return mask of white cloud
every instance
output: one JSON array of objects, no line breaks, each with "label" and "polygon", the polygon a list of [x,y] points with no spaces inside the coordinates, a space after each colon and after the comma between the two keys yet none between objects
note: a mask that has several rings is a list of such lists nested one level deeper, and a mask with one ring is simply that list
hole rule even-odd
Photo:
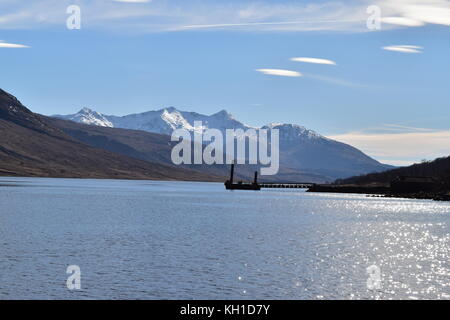
[{"label": "white cloud", "polygon": [[382,22],[389,25],[394,25],[406,27],[417,27],[429,24],[434,24],[450,26],[450,0],[444,0],[378,0],[375,4],[381,7],[383,17]]},{"label": "white cloud", "polygon": [[287,70],[281,69],[256,69],[256,71],[260,72],[267,75],[281,76],[290,77],[301,77],[302,75],[302,74],[296,71]]},{"label": "white cloud", "polygon": [[430,1],[407,1],[412,3],[411,4],[407,4],[402,10],[405,17],[407,17],[421,21],[425,23],[444,25],[450,26],[450,2],[442,0],[432,0]]},{"label": "white cloud", "polygon": [[296,57],[298,58],[291,58],[292,61],[308,63],[316,64],[335,65],[337,63],[331,60],[318,58],[300,57]]},{"label": "white cloud", "polygon": [[398,165],[407,165],[419,162],[423,159],[432,160],[439,157],[450,155],[450,131],[446,130],[437,130],[388,125],[385,132],[361,131],[329,136],[330,138],[347,143],[360,149],[371,156],[383,162]]},{"label": "white cloud", "polygon": [[381,8],[382,16],[382,31],[400,27],[419,27],[428,24],[450,25],[450,0],[396,0],[354,1],[340,2],[331,0],[319,4],[314,2],[299,4],[276,4],[265,1],[255,2],[238,6],[231,6],[237,12],[230,12],[229,8],[225,9],[220,17],[216,17],[213,10],[209,19],[203,19],[202,23],[185,25],[185,29],[199,29],[230,28],[234,30],[244,30],[248,31],[256,30],[297,31],[315,31],[319,30],[336,31],[369,31],[366,26],[367,17],[366,8],[370,5],[375,5]]},{"label": "white cloud", "polygon": [[[156,1],[134,0],[78,0],[77,3],[82,9],[85,28],[98,28],[139,32],[183,31],[196,29],[211,30],[228,28],[235,31],[348,31],[369,32],[366,24],[368,17],[365,9],[370,5],[380,6],[383,17],[382,30],[389,30],[393,28],[420,26],[427,24],[437,24],[450,26],[450,0],[349,0],[344,2],[336,0],[328,0],[317,2],[310,0],[306,2],[302,1],[238,0],[219,1],[199,0],[160,0]],[[0,2],[0,29],[35,28],[52,26],[60,28],[67,18],[65,11],[68,5],[73,4],[73,0],[41,0],[27,1],[9,0]],[[130,4],[148,2],[145,6],[136,6]]]},{"label": "white cloud", "polygon": [[415,27],[423,26],[426,24],[422,21],[404,17],[384,17],[380,20],[384,23],[391,24],[400,26]]},{"label": "white cloud", "polygon": [[[286,30],[286,26],[291,25],[296,25],[298,26],[303,24],[304,25],[308,24],[311,25],[315,23],[314,21],[287,21],[283,22],[261,22],[239,23],[231,23],[213,24],[191,25],[183,26],[182,29],[204,29],[219,28],[242,27],[266,27],[283,26]],[[340,22],[338,21],[327,21],[330,22]],[[321,21],[322,24],[325,21]],[[302,30],[301,28],[298,30]]]},{"label": "white cloud", "polygon": [[0,42],[0,48],[28,48],[30,47],[25,45],[19,44],[7,43],[2,41],[1,39]]},{"label": "white cloud", "polygon": [[420,46],[408,45],[396,45],[392,46],[388,46],[382,47],[383,50],[399,52],[406,53],[422,53],[422,51],[420,51],[424,48]]},{"label": "white cloud", "polygon": [[[365,12],[366,4],[355,2],[346,4],[333,0],[326,2],[316,3],[312,0],[308,3],[300,2],[279,2],[266,0],[254,1],[240,1],[236,0],[220,1],[196,0],[167,0],[151,1],[147,6],[125,6],[118,8],[121,2],[109,0],[78,0],[77,4],[82,8],[84,28],[126,29],[141,32],[182,31],[197,29],[204,29],[230,28],[237,31],[296,31],[337,30],[343,31],[354,30],[366,31],[366,22],[367,16]],[[66,19],[65,8],[74,1],[68,0],[35,0],[30,3],[13,0],[0,3],[0,28],[28,28],[64,25]],[[122,0],[126,2],[136,1],[130,0]]]}]

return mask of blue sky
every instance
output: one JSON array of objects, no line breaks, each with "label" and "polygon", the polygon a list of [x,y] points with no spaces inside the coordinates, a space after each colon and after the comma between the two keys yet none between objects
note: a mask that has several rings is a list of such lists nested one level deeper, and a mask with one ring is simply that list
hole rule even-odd
[{"label": "blue sky", "polygon": [[[15,95],[32,110],[44,114],[59,114],[74,113],[83,107],[89,107],[103,113],[121,115],[174,106],[180,109],[210,114],[225,108],[241,121],[253,125],[261,125],[271,122],[286,122],[300,124],[333,138],[353,144],[377,159],[394,164],[405,164],[450,154],[450,94],[448,88],[450,66],[450,0],[351,1],[343,2],[326,1],[264,0],[257,1],[157,0],[143,2],[104,0],[87,1],[43,0],[28,1],[4,0],[0,5],[0,58],[2,62],[1,87]],[[68,30],[66,9],[71,3],[81,7],[81,30]],[[381,10],[381,30],[368,30],[366,24],[369,14],[365,11],[369,5],[377,5]],[[328,62],[304,59],[290,60],[298,57],[330,60]]]}]

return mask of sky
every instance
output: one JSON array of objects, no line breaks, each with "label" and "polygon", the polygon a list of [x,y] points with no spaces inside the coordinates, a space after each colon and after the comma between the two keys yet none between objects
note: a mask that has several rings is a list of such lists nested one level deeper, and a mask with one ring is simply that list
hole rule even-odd
[{"label": "sky", "polygon": [[[32,111],[48,115],[75,113],[85,106],[106,114],[121,115],[159,109],[172,106],[182,110],[211,114],[225,109],[246,124],[258,126],[273,122],[299,124],[331,138],[351,144],[378,160],[395,165],[405,165],[450,154],[450,94],[448,85],[450,76],[450,0],[301,1],[297,0],[34,0],[27,1],[0,0],[0,87],[12,93]],[[80,29],[67,28],[79,19],[71,8],[74,4],[80,9]]]}]

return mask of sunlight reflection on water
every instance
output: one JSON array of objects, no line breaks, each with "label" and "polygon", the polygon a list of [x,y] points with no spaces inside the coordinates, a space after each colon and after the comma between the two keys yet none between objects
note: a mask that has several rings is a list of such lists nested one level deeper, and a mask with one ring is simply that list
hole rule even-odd
[{"label": "sunlight reflection on water", "polygon": [[[297,190],[264,190],[260,192],[225,191],[222,184],[205,183],[53,179],[0,178],[0,299],[29,298],[81,299],[85,298],[162,299],[368,299],[418,299],[450,298],[449,229],[450,203],[415,200],[371,198],[360,195],[313,194]],[[66,267],[71,264],[80,265],[83,274],[81,291],[75,292],[65,289]],[[367,289],[367,266],[376,265],[381,269],[382,288],[374,291]]]}]

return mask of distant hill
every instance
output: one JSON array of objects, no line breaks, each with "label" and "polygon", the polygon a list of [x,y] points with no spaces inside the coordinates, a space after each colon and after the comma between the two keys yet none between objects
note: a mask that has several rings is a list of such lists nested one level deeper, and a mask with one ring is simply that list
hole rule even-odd
[{"label": "distant hill", "polygon": [[[171,153],[172,147],[178,142],[172,142],[170,136],[142,131],[89,125],[55,118],[46,118],[47,122],[60,129],[73,138],[86,144],[99,148],[139,159],[156,163],[171,164]],[[287,182],[292,181],[323,182],[326,178],[322,175],[300,170],[294,170],[282,167],[276,176],[269,176],[261,177],[261,180],[268,181],[282,181]],[[223,165],[182,165],[181,167],[206,174],[218,176],[229,176],[229,166]],[[237,165],[235,173],[236,179],[246,180],[253,179],[254,171],[258,170],[258,166],[242,165]]]},{"label": "distant hill", "polygon": [[336,181],[339,184],[359,184],[382,183],[389,183],[397,177],[402,176],[429,177],[433,177],[450,184],[450,157],[443,157],[430,162],[426,162],[412,165],[413,166],[399,168],[383,172],[353,177]]},{"label": "distant hill", "polygon": [[173,180],[209,180],[222,181],[223,177],[206,174],[167,164],[149,162],[91,146],[75,139],[48,121],[48,118],[34,113],[21,104],[14,96],[0,89],[0,175],[7,176],[71,177],[86,178],[152,179]]},{"label": "distant hill", "polygon": [[[175,142],[171,142],[168,133],[177,128],[193,129],[192,122],[200,120],[208,127],[217,128],[223,131],[229,128],[250,129],[223,110],[210,116],[203,115],[192,112],[182,112],[172,108],[124,117],[105,116],[92,110],[86,109],[71,117],[71,121],[48,117],[33,113],[7,92],[0,89],[0,175],[60,177],[118,178],[180,180],[223,181],[228,174],[229,168],[225,165],[194,165],[174,166],[170,158],[171,151]],[[283,124],[271,124],[264,127],[270,129],[280,129],[280,172],[275,176],[262,177],[263,181],[310,182],[320,183],[363,173],[382,171],[392,167],[380,163],[351,146],[329,139],[299,125]],[[238,179],[251,179],[258,166],[238,166],[236,173]],[[130,129],[116,128],[118,123]]]},{"label": "distant hill", "polygon": [[[394,168],[391,166],[383,164],[370,157],[354,147],[325,137],[312,130],[296,124],[281,124],[274,123],[261,127],[268,129],[278,129],[280,133],[280,172],[276,179],[284,181],[293,181],[325,182],[357,175],[383,171]],[[54,117],[79,123],[108,128],[119,128],[137,130],[161,134],[170,135],[174,129],[185,129],[189,131],[194,131],[194,121],[202,121],[203,127],[219,129],[223,132],[227,129],[248,129],[252,127],[241,122],[224,110],[211,115],[200,114],[195,112],[181,111],[173,107],[136,114],[127,115],[121,117],[102,114],[85,107],[76,114],[68,115],[55,115]],[[113,130],[103,130],[102,134],[113,133]],[[266,179],[274,179],[269,175]],[[93,143],[92,139],[89,143]]]}]

